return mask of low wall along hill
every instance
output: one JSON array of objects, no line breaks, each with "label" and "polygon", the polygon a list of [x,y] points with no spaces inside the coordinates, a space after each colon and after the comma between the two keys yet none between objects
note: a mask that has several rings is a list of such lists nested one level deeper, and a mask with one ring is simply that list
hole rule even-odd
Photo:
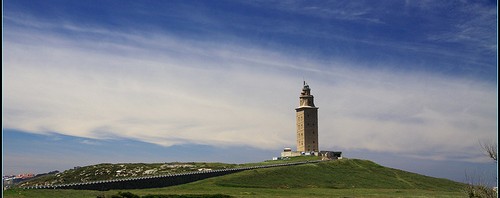
[{"label": "low wall along hill", "polygon": [[171,186],[183,184],[192,182],[208,178],[225,175],[242,171],[255,169],[285,166],[291,166],[304,164],[321,162],[323,160],[314,160],[316,161],[311,161],[287,163],[267,165],[247,167],[226,169],[202,171],[185,173],[173,174],[156,176],[132,178],[122,179],[108,180],[79,183],[62,184],[58,185],[36,186],[23,187],[25,189],[67,189],[90,190],[102,190],[100,191],[116,189],[134,189],[155,188]]}]

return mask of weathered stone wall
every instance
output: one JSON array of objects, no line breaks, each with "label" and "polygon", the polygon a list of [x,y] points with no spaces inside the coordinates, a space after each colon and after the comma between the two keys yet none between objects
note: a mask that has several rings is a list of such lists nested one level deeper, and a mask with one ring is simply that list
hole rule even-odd
[{"label": "weathered stone wall", "polygon": [[302,152],[307,152],[312,151],[319,152],[318,131],[318,117],[317,108],[298,108],[296,113],[297,141],[297,151]]}]

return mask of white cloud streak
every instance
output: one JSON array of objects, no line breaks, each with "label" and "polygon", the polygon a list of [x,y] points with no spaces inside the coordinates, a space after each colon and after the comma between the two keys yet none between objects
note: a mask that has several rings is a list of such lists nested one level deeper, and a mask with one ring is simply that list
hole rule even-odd
[{"label": "white cloud streak", "polygon": [[[466,4],[458,3],[460,6],[454,5],[458,2],[454,2],[450,4],[445,3],[442,7],[446,7],[450,9],[456,9],[453,17],[461,19],[455,22],[453,27],[447,31],[428,35],[428,39],[432,41],[436,41],[454,43],[463,43],[475,50],[479,50],[489,54],[497,54],[497,24],[498,18],[497,11],[497,7],[480,5],[480,3]],[[429,7],[424,9],[430,9]]]},{"label": "white cloud streak", "polygon": [[270,9],[274,9],[291,13],[328,19],[333,19],[349,21],[358,21],[379,24],[384,23],[378,16],[374,15],[374,7],[366,2],[340,1],[320,1],[316,2],[304,1],[272,1],[271,3],[268,1],[245,1],[241,3],[249,4],[256,7],[264,7]]},{"label": "white cloud streak", "polygon": [[408,73],[389,71],[376,71],[341,62],[328,64],[285,52],[276,52],[241,43],[218,43],[206,41],[195,41],[162,34],[128,34],[96,29],[88,29],[70,25],[72,31],[90,31],[109,39],[87,39],[73,40],[53,34],[40,34],[29,31],[7,31],[4,42],[3,81],[4,127],[39,133],[53,132],[81,137],[100,139],[123,137],[166,146],[191,143],[224,146],[244,145],[268,149],[278,149],[284,146],[293,146],[295,141],[294,109],[298,102],[302,75],[309,81],[320,109],[320,147],[325,148],[362,149],[405,154],[436,159],[475,160],[471,155],[470,149],[476,146],[478,140],[495,139],[497,128],[497,100],[495,87],[478,81],[440,76],[424,73]]}]

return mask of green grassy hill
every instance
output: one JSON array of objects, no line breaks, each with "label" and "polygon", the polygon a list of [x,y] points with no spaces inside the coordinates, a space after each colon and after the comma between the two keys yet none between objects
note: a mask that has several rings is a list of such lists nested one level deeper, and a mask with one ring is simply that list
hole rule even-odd
[{"label": "green grassy hill", "polygon": [[122,178],[130,178],[148,176],[162,175],[186,172],[198,171],[200,169],[213,169],[211,170],[230,168],[238,166],[234,164],[193,162],[182,163],[178,162],[172,163],[133,163],[111,164],[107,163],[74,168],[60,173],[47,175],[23,182],[17,186],[21,187],[37,185],[49,185],[73,183],[104,180],[108,180]]},{"label": "green grassy hill", "polygon": [[278,160],[280,161],[271,160],[257,163],[235,164],[218,163],[196,162],[183,162],[161,163],[127,163],[113,164],[107,163],[73,168],[60,173],[46,175],[22,182],[17,186],[24,187],[38,185],[52,185],[84,182],[125,178],[130,178],[148,176],[164,175],[169,174],[189,172],[195,172],[201,169],[209,169],[214,170],[230,168],[245,167],[281,163],[313,160],[317,160],[320,158],[313,156],[301,156],[288,159],[289,160]]},{"label": "green grassy hill", "polygon": [[[223,176],[211,178],[187,184],[163,188],[124,190],[142,196],[150,194],[223,194],[238,197],[464,197],[464,184],[445,179],[430,177],[382,166],[368,160],[350,159],[342,159],[311,164],[250,170]],[[4,197],[88,197],[105,196],[110,197],[120,191],[114,190],[104,192],[79,190],[31,190],[13,189],[4,191]],[[278,163],[272,161],[268,161],[260,164]],[[293,161],[306,159],[297,158]],[[245,165],[233,165],[237,166],[247,166]]]},{"label": "green grassy hill", "polygon": [[464,184],[445,179],[434,178],[404,171],[385,167],[368,160],[350,159],[345,159],[318,163],[287,167],[280,167],[264,169],[259,169],[242,172],[212,179],[200,182],[209,182],[219,186],[253,188],[276,188],[280,189],[299,188],[324,188],[343,189],[358,188],[381,189],[419,189],[428,190],[451,191],[461,190]]}]

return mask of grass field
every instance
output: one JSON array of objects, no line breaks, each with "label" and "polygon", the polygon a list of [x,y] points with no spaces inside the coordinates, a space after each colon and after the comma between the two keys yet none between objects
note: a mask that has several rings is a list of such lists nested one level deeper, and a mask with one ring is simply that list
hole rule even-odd
[{"label": "grass field", "polygon": [[[126,190],[126,192],[131,192],[138,195],[159,194],[223,194],[238,197],[326,197],[466,197],[465,194],[459,191],[454,192],[444,191],[438,191],[415,189],[365,189],[361,188],[347,189],[315,188],[283,189],[255,188],[247,188],[195,185],[197,186],[183,185],[174,187],[133,190]],[[86,198],[94,198],[98,196],[103,196],[110,197],[117,194],[118,190],[106,191],[105,192],[84,190],[27,190],[15,189],[4,192],[4,197],[21,198],[25,198],[38,197],[42,198],[63,197]]]},{"label": "grass field", "polygon": [[195,172],[202,168],[215,170],[220,169],[244,167],[296,162],[312,160],[318,160],[320,157],[312,156],[300,156],[287,159],[288,160],[272,160],[256,163],[234,164],[218,163],[196,162],[183,162],[161,163],[133,163],[111,164],[107,163],[75,168],[67,170],[61,173],[46,175],[29,180],[19,184],[18,186],[23,187],[39,185],[51,185],[86,182],[91,181],[108,180],[122,178],[129,178],[170,174],[190,172]]},{"label": "grass field", "polygon": [[206,168],[215,170],[218,169],[233,168],[237,166],[237,164],[214,163],[198,162],[187,162],[183,163],[177,162],[171,163],[133,163],[111,164],[107,163],[75,168],[67,170],[61,173],[46,175],[23,182],[19,186],[24,187],[37,185],[51,185],[83,182],[115,179],[120,178],[129,178],[149,176],[172,174],[179,173],[192,172],[196,171],[200,168]]},{"label": "grass field", "polygon": [[[443,179],[435,178],[381,166],[368,160],[344,159],[333,161],[286,167],[278,167],[245,171],[233,174],[211,178],[187,184],[163,188],[124,190],[141,196],[151,194],[223,194],[238,197],[466,197],[462,190],[465,184]],[[13,189],[4,191],[4,197],[97,197],[98,195],[110,197],[117,194],[119,190],[106,191],[66,190],[32,190]]]}]

